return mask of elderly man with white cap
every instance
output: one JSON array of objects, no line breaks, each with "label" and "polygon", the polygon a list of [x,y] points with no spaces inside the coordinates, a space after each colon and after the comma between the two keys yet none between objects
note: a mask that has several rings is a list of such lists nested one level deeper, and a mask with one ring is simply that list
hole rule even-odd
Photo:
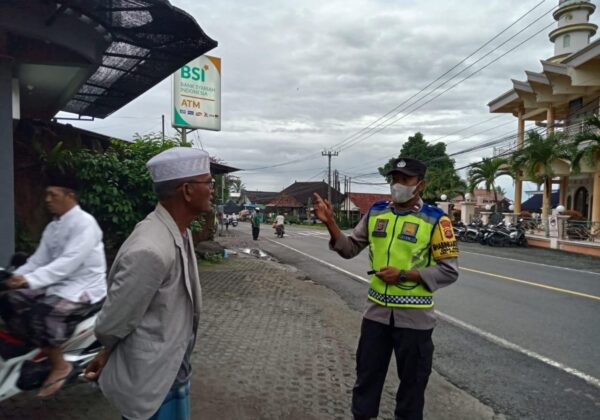
[{"label": "elderly man with white cap", "polygon": [[195,342],[201,305],[201,290],[189,224],[201,213],[210,211],[214,184],[210,171],[209,155],[205,152],[194,148],[177,147],[165,151],[152,158],[147,164],[159,202],[155,210],[139,223],[119,250],[108,278],[108,295],[95,327],[95,332],[104,349],[86,370],[86,378],[97,379],[104,394],[126,419],[136,420],[147,419],[164,420],[189,418],[189,387],[191,372],[190,358]]}]

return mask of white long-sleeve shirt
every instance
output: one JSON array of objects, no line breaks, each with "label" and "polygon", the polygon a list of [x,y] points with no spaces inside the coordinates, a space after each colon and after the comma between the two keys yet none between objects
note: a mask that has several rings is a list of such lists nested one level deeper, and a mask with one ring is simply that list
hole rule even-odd
[{"label": "white long-sleeve shirt", "polygon": [[106,296],[106,262],[101,230],[93,216],[82,210],[78,205],[59,218],[48,224],[44,230],[39,246],[33,255],[28,259],[26,264],[16,269],[15,274],[23,275],[31,289],[46,288],[46,295],[55,295],[74,302],[88,301],[94,304]]}]

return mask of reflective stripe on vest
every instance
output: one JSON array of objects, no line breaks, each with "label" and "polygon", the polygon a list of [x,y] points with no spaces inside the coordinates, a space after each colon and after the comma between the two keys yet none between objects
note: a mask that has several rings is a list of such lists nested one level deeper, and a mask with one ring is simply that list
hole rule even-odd
[{"label": "reflective stripe on vest", "polygon": [[[385,266],[390,266],[403,270],[420,269],[437,264],[431,257],[430,244],[433,231],[439,219],[443,213],[437,214],[430,211],[404,214],[400,215],[393,212],[391,208],[377,208],[369,213],[368,226],[371,265],[373,270],[378,271]],[[433,293],[420,283],[406,282],[396,285],[389,285],[373,274],[370,283],[369,299],[379,304],[390,307],[425,308],[433,308]]]}]

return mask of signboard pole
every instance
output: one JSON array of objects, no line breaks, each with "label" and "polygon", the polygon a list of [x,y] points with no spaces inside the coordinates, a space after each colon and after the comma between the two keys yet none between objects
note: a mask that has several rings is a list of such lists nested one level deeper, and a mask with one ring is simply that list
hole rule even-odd
[{"label": "signboard pole", "polygon": [[187,134],[192,132],[196,130],[194,129],[190,129],[179,127],[174,127],[177,132],[180,133],[182,142],[182,145],[187,145],[188,143],[187,138]]}]

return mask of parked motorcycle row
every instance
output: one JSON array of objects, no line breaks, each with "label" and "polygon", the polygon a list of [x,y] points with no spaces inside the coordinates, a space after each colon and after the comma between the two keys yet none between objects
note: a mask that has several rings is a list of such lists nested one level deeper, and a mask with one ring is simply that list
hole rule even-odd
[{"label": "parked motorcycle row", "polygon": [[525,234],[525,230],[522,224],[522,218],[516,223],[507,225],[503,222],[492,224],[483,225],[482,221],[470,223],[466,225],[461,222],[456,222],[453,227],[455,235],[458,241],[475,243],[479,243],[483,245],[496,246],[519,246],[523,247],[527,246],[527,240]]}]

